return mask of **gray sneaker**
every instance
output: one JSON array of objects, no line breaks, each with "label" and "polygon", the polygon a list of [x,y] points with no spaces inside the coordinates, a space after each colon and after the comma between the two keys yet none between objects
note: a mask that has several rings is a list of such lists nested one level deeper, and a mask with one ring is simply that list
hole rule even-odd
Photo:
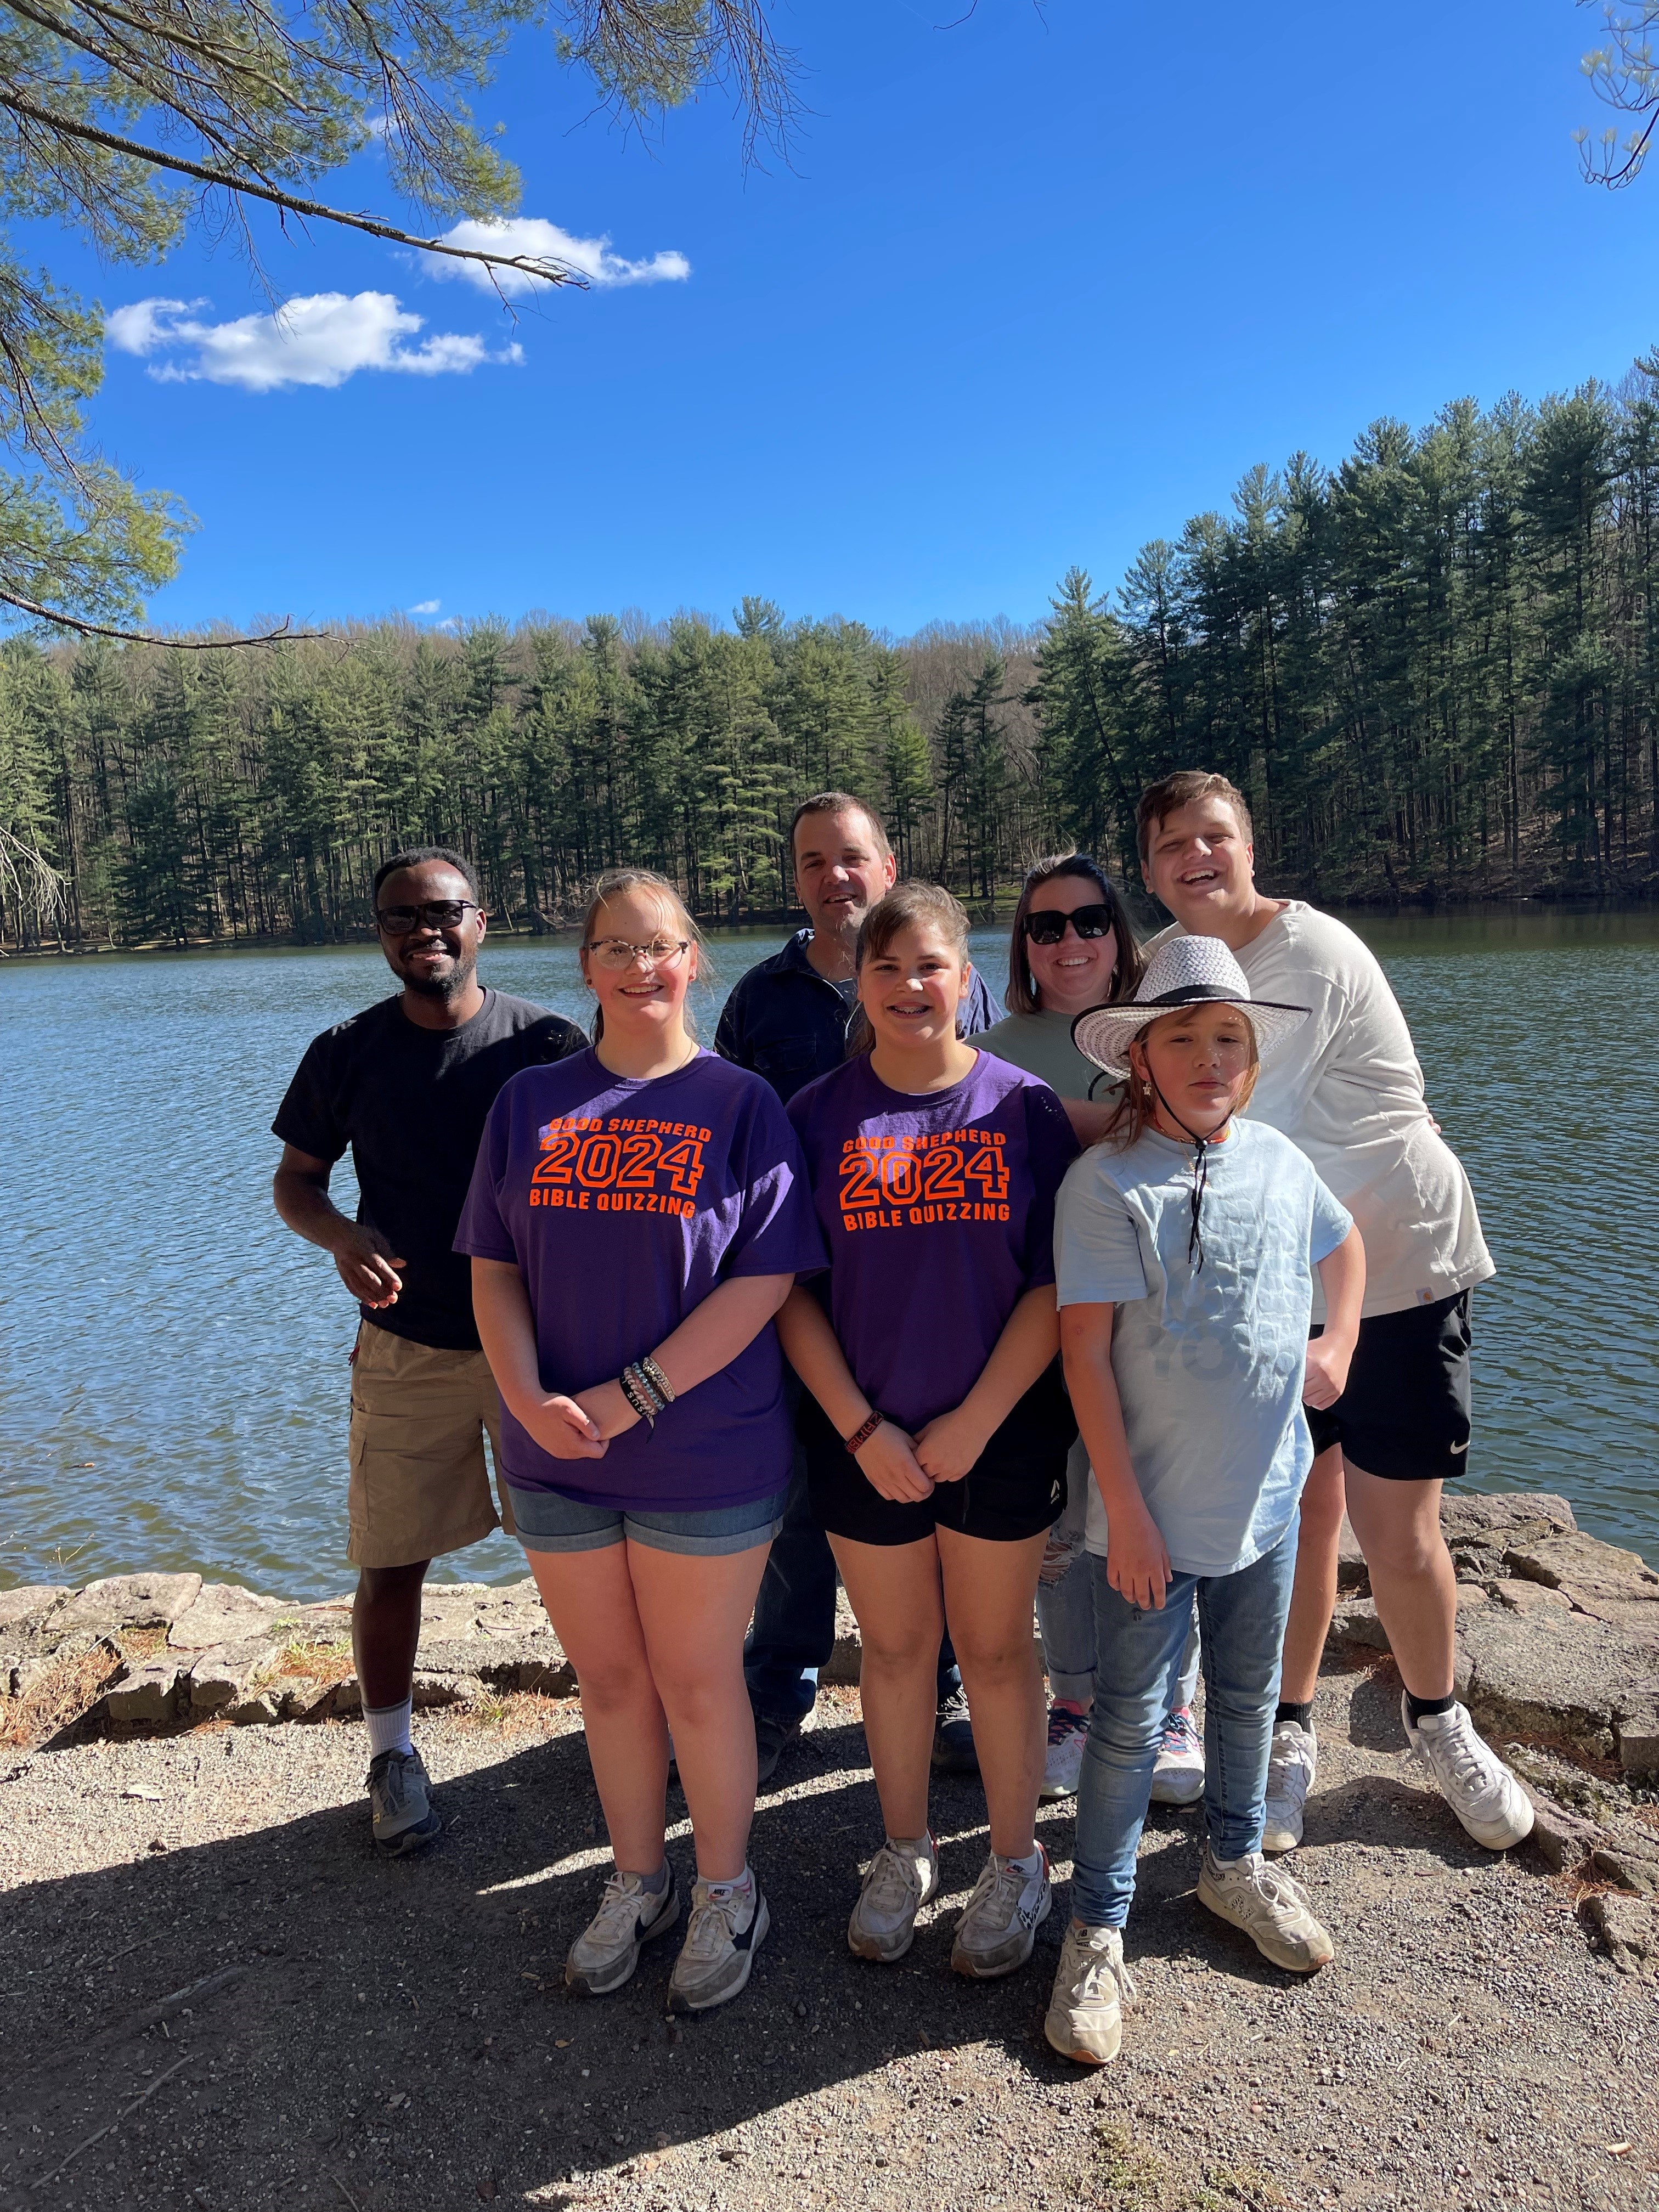
[{"label": "gray sneaker", "polygon": [[714,1892],[701,1879],[696,1882],[687,1936],[671,1976],[669,2008],[678,2013],[698,2012],[721,2004],[742,1991],[750,1978],[755,1952],[769,1930],[769,1912],[757,1881],[752,1877],[747,1894],[724,1887]]},{"label": "gray sneaker", "polygon": [[667,1887],[659,1893],[647,1890],[640,1875],[615,1870],[609,1879],[598,1912],[569,1948],[563,1970],[566,1985],[576,1993],[592,1996],[606,1995],[625,1984],[635,1972],[642,1945],[672,1928],[679,1915],[679,1901],[671,1868]]},{"label": "gray sneaker", "polygon": [[1314,1730],[1291,1721],[1280,1721],[1273,1725],[1266,1791],[1262,1850],[1275,1856],[1291,1850],[1303,1840],[1305,1800],[1316,1773],[1317,1744]]},{"label": "gray sneaker", "polygon": [[1048,1917],[1052,1899],[1046,1850],[1040,1850],[1041,1866],[1035,1876],[1024,1873],[1012,1861],[993,1853],[988,1858],[956,1929],[951,1960],[952,1970],[973,1978],[994,1978],[1014,1972],[1031,1956],[1036,1928]]},{"label": "gray sneaker", "polygon": [[1073,1920],[1066,1936],[1044,2022],[1045,2039],[1060,2053],[1082,2064],[1103,2065],[1117,2057],[1121,2047],[1122,2008],[1134,2002],[1139,1992],[1123,1961],[1121,1929],[1086,1925]]},{"label": "gray sneaker", "polygon": [[380,1855],[391,1856],[411,1854],[428,1846],[441,1832],[443,1820],[432,1802],[431,1784],[418,1750],[404,1753],[392,1749],[374,1757],[365,1778],[370,1801],[374,1840]]},{"label": "gray sneaker", "polygon": [[915,1844],[902,1844],[887,1838],[871,1863],[847,1929],[849,1947],[857,1956],[888,1964],[902,1957],[913,1945],[916,1913],[936,1894],[941,1883],[936,1847],[930,1833]]},{"label": "gray sneaker", "polygon": [[1206,1838],[1197,1887],[1197,1897],[1210,1911],[1249,1935],[1264,1957],[1286,1971],[1309,1974],[1330,1962],[1335,1953],[1330,1935],[1314,1916],[1305,1891],[1283,1868],[1269,1865],[1260,1851],[1227,1863],[1218,1860]]},{"label": "gray sneaker", "polygon": [[1401,1716],[1412,1751],[1472,1838],[1490,1850],[1507,1850],[1529,1836],[1535,1820],[1533,1805],[1516,1778],[1480,1737],[1466,1707],[1459,1702],[1442,1715],[1425,1715],[1413,1725],[1407,1696],[1401,1692]]}]

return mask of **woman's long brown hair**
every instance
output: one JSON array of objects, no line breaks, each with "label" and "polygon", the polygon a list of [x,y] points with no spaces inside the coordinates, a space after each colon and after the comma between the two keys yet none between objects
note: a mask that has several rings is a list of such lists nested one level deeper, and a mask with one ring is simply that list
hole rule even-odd
[{"label": "woman's long brown hair", "polygon": [[1028,1015],[1040,1011],[1037,994],[1026,957],[1025,923],[1035,892],[1055,878],[1073,877],[1092,884],[1110,912],[1117,950],[1117,963],[1105,1004],[1115,1004],[1133,996],[1144,973],[1145,962],[1122,900],[1103,868],[1091,856],[1075,850],[1038,859],[1025,873],[1012,922],[1009,951],[1009,977],[1006,1001],[1009,1013]]}]

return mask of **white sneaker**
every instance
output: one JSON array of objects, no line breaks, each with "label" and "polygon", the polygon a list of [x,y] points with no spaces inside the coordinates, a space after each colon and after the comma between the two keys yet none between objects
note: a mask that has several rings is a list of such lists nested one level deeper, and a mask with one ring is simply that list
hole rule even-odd
[{"label": "white sneaker", "polygon": [[1284,1869],[1270,1866],[1259,1851],[1227,1863],[1218,1860],[1206,1838],[1197,1888],[1198,1899],[1217,1916],[1245,1931],[1265,1957],[1286,1971],[1310,1974],[1331,1961],[1335,1953],[1330,1935],[1313,1915],[1306,1893]]},{"label": "white sneaker", "polygon": [[1487,1849],[1502,1851],[1521,1842],[1532,1832],[1534,1811],[1519,1782],[1480,1737],[1466,1707],[1458,1702],[1441,1715],[1425,1715],[1413,1725],[1407,1698],[1402,1692],[1401,1717],[1411,1748],[1471,1837]]},{"label": "white sneaker", "polygon": [[870,1863],[848,1927],[848,1946],[856,1955],[886,1964],[902,1958],[912,1946],[916,1913],[937,1894],[940,1880],[936,1846],[930,1833],[915,1844],[886,1839]]},{"label": "white sneaker", "polygon": [[696,1881],[687,1934],[669,1981],[669,2007],[677,2013],[697,2012],[721,2004],[742,1991],[750,1978],[755,1953],[769,1930],[769,1912],[757,1878],[750,1872],[746,1888]]},{"label": "white sneaker", "polygon": [[1139,1992],[1123,1961],[1121,1929],[1084,1925],[1073,1919],[1066,1936],[1044,2021],[1045,2039],[1057,2052],[1083,2064],[1104,2065],[1117,2057],[1121,2046],[1122,2008],[1134,2003]]},{"label": "white sneaker", "polygon": [[1040,1796],[1046,1802],[1075,1795],[1079,1786],[1082,1761],[1090,1724],[1089,1714],[1077,1712],[1057,1704],[1050,1708],[1048,1726],[1048,1745]]},{"label": "white sneaker", "polygon": [[1292,1850],[1303,1840],[1305,1802],[1316,1772],[1317,1747],[1315,1730],[1289,1720],[1274,1723],[1267,1783],[1262,1850],[1275,1856]]},{"label": "white sneaker", "polygon": [[642,1944],[667,1931],[678,1920],[679,1899],[671,1869],[666,1887],[660,1893],[647,1890],[639,1875],[615,1871],[608,1880],[599,1911],[569,1948],[564,1966],[564,1983],[574,1992],[592,1996],[607,1994],[624,1984],[635,1972]]},{"label": "white sneaker", "polygon": [[1203,1796],[1206,1771],[1204,1748],[1189,1706],[1174,1709],[1167,1717],[1151,1784],[1152,1801],[1182,1806],[1195,1802]]},{"label": "white sneaker", "polygon": [[1014,1862],[991,1853],[956,1929],[951,1960],[951,1969],[973,1978],[995,1978],[1015,1971],[1030,1957],[1036,1929],[1048,1915],[1052,1901],[1047,1852],[1038,1846],[1038,1871],[1030,1874]]}]

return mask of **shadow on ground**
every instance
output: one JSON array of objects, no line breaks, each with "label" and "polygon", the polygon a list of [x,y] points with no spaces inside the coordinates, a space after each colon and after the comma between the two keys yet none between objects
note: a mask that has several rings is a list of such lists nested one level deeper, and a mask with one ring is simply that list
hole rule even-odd
[{"label": "shadow on ground", "polygon": [[[948,1970],[952,1908],[937,1911],[897,1970],[871,1969],[848,1954],[842,1933],[860,1864],[879,1837],[861,1729],[849,1723],[805,1736],[757,1814],[751,1856],[769,1893],[774,1925],[745,1998],[701,2020],[669,2021],[664,2006],[676,1940],[647,1948],[634,1984],[602,2002],[571,1998],[560,1979],[564,1949],[592,1911],[606,1866],[599,1813],[579,1727],[453,1777],[442,1788],[446,1835],[424,1857],[384,1863],[373,1854],[360,1802],[27,1889],[10,1900],[8,1989],[27,1961],[28,2050],[12,2044],[9,2101],[24,2125],[29,2180],[50,2168],[30,2151],[49,2140],[60,2158],[183,2056],[189,2059],[111,2139],[81,2154],[46,2201],[158,2203],[166,2191],[217,2206],[234,2172],[240,2203],[306,2194],[368,2206],[409,2202],[408,2190],[520,2192],[636,2163],[681,2141],[726,2135],[757,2116],[914,2052],[1000,2040],[1012,2064],[1047,2079],[1063,2072],[1041,2040],[1041,2015],[1067,1907],[1061,1892],[1031,1967],[998,1984],[969,1985]],[[1195,1908],[1197,1814],[1158,1814],[1131,1951],[1213,1960],[1250,1980],[1282,1982],[1248,1945]],[[978,1783],[941,1777],[933,1795],[947,1906],[972,1887],[988,1848]],[[1072,1807],[1045,1814],[1043,1836],[1057,1861],[1070,1857]],[[204,1740],[204,1759],[246,1759],[256,1747],[243,1731]],[[688,1838],[672,1847],[684,1883],[693,1869]]]}]

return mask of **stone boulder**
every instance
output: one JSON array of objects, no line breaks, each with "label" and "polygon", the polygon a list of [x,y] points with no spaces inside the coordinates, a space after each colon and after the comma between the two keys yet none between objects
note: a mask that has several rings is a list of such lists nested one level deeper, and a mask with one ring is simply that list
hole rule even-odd
[{"label": "stone boulder", "polygon": [[117,1650],[106,1626],[67,1625],[60,1610],[24,1620],[21,1626],[0,1634],[0,1695],[19,1698],[29,1696],[53,1672],[102,1650],[114,1658]]},{"label": "stone boulder", "polygon": [[70,1588],[47,1585],[27,1585],[0,1592],[0,1634],[38,1620],[48,1614],[75,1594]]},{"label": "stone boulder", "polygon": [[1618,1724],[1650,1704],[1658,1674],[1654,1652],[1607,1624],[1562,1608],[1515,1611],[1493,1603],[1460,1618],[1457,1634],[1470,1669],[1467,1703],[1487,1734],[1559,1741],[1595,1756],[1618,1756]]},{"label": "stone boulder", "polygon": [[1553,1493],[1488,1494],[1448,1490],[1442,1498],[1442,1526],[1459,1580],[1487,1583],[1507,1574],[1503,1555],[1510,1544],[1571,1532],[1577,1526],[1569,1502]]},{"label": "stone boulder", "polygon": [[1574,1532],[1577,1527],[1573,1510],[1567,1499],[1554,1493],[1486,1493],[1450,1489],[1443,1493],[1441,1523],[1449,1544],[1462,1541],[1485,1542],[1501,1533],[1506,1544],[1525,1538]]},{"label": "stone boulder", "polygon": [[1577,1608],[1617,1625],[1659,1646],[1659,1577],[1637,1553],[1577,1532],[1516,1541],[1507,1547],[1503,1559],[1515,1580],[1562,1594]]},{"label": "stone boulder", "polygon": [[240,1643],[262,1632],[270,1632],[280,1620],[289,1626],[297,1620],[299,1609],[276,1599],[231,1584],[203,1584],[193,1601],[180,1612],[169,1626],[167,1641],[169,1650],[209,1651],[221,1645]]},{"label": "stone boulder", "polygon": [[1613,1964],[1620,1972],[1635,1975],[1649,1972],[1659,1956],[1659,1936],[1656,1933],[1654,1909],[1643,1900],[1620,1893],[1588,1896],[1583,1908],[1584,1919],[1600,1940]]},{"label": "stone boulder", "polygon": [[234,1704],[259,1677],[274,1672],[281,1662],[283,1643],[267,1635],[252,1637],[214,1647],[198,1658],[189,1670],[189,1702],[192,1713],[213,1712]]},{"label": "stone boulder", "polygon": [[194,1603],[203,1588],[203,1577],[194,1573],[128,1574],[93,1581],[79,1592],[65,1609],[65,1618],[76,1625],[110,1622],[118,1629],[169,1628],[176,1619]]},{"label": "stone boulder", "polygon": [[157,1658],[127,1671],[123,1679],[106,1692],[102,1706],[107,1720],[118,1723],[158,1723],[173,1718],[179,1709],[182,1688],[181,1669],[176,1659]]}]

